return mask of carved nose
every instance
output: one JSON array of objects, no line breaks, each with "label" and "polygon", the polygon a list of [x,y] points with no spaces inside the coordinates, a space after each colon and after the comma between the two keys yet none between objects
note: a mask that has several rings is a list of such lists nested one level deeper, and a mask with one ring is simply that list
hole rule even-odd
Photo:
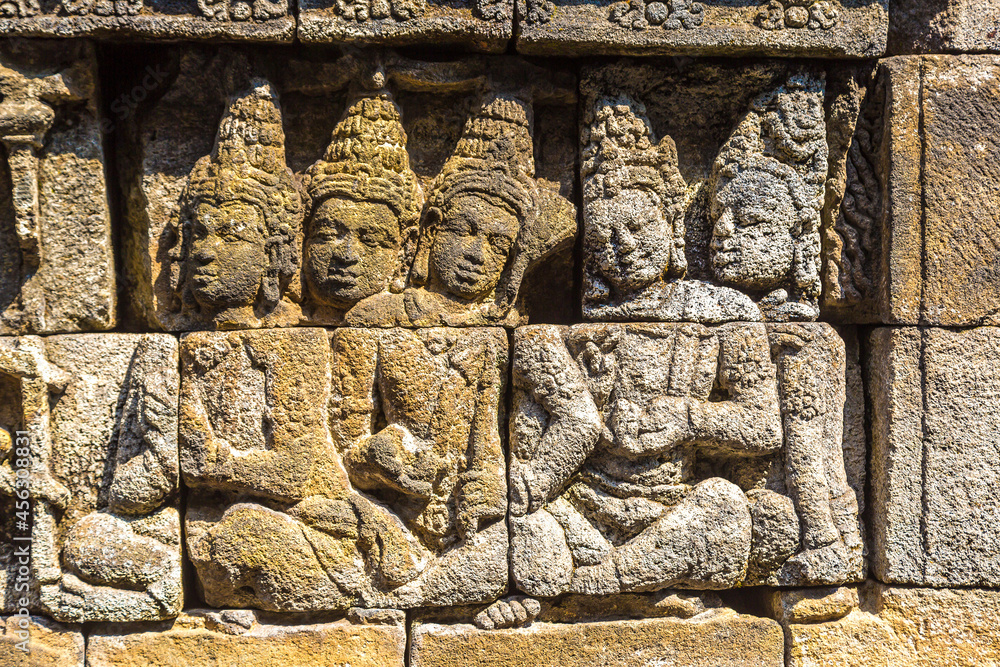
[{"label": "carved nose", "polygon": [[333,256],[338,262],[351,265],[356,264],[360,259],[361,255],[357,247],[358,244],[349,238],[345,238],[334,244],[334,249]]},{"label": "carved nose", "polygon": [[727,208],[720,217],[716,223],[714,230],[714,234],[716,237],[725,238],[732,236],[735,231],[734,217],[731,209]]},{"label": "carved nose", "polygon": [[623,227],[622,229],[618,230],[617,235],[621,251],[625,252],[629,252],[635,249],[637,245],[636,238],[628,229]]},{"label": "carved nose", "polygon": [[478,264],[482,264],[484,260],[484,247],[485,243],[483,239],[477,236],[474,241],[467,247],[463,257],[471,262]]}]

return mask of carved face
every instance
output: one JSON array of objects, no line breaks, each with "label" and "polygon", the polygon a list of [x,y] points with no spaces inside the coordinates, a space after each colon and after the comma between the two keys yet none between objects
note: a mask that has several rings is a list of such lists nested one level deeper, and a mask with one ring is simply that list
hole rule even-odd
[{"label": "carved face", "polygon": [[768,290],[777,288],[786,282],[792,268],[795,242],[792,232],[797,216],[796,208],[787,184],[778,177],[762,172],[744,172],[731,182],[719,196],[722,211],[714,226],[711,246],[713,270],[719,280],[734,287],[755,290]]},{"label": "carved face", "polygon": [[243,202],[229,202],[219,206],[209,202],[198,202],[193,223],[193,236],[189,262],[189,275],[195,300],[204,308],[217,309],[253,305],[257,295],[267,266],[266,246],[263,215],[253,206]]},{"label": "carved face", "polygon": [[598,199],[587,204],[588,232],[600,273],[616,288],[629,291],[643,288],[658,279],[668,269],[674,243],[672,226],[667,219],[657,198],[649,192],[634,189],[620,191],[611,198]]},{"label": "carved face", "polygon": [[507,210],[471,195],[460,197],[454,201],[441,221],[430,253],[430,264],[436,278],[448,291],[460,297],[470,299],[483,297],[497,285],[517,237],[519,226],[517,218]]},{"label": "carved face", "polygon": [[305,246],[305,277],[313,296],[322,303],[343,308],[349,307],[362,299],[384,290],[398,268],[400,241],[399,220],[387,205],[377,202],[361,202],[340,198],[330,198],[321,203],[314,214]]}]

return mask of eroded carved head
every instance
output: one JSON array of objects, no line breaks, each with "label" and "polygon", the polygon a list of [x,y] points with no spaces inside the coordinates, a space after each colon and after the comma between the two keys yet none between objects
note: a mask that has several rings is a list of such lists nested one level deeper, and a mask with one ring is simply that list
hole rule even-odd
[{"label": "eroded carved head", "polygon": [[301,197],[285,164],[284,139],[277,97],[268,82],[254,79],[248,90],[234,96],[219,128],[213,153],[197,162],[181,202],[181,277],[177,288],[185,310],[200,319],[214,320],[219,324],[246,324],[247,319],[267,314],[275,307],[298,265],[297,241],[302,212]]},{"label": "eroded carved head", "polygon": [[408,269],[406,259],[409,241],[415,237],[422,198],[415,174],[410,169],[406,146],[406,134],[401,125],[399,109],[385,91],[354,102],[335,129],[325,156],[308,169],[307,193],[312,200],[312,212],[308,220],[305,247],[304,277],[312,297],[321,304],[347,309],[362,299],[389,289],[400,292]]},{"label": "eroded carved head", "polygon": [[495,295],[493,313],[495,317],[504,317],[515,302],[524,275],[535,264],[571,238],[576,231],[573,208],[554,191],[535,180],[530,108],[526,102],[512,95],[490,94],[475,116],[467,122],[455,154],[449,160],[434,184],[429,207],[423,219],[418,249],[411,276],[412,284],[469,301],[482,302]]},{"label": "eroded carved head", "polygon": [[[794,308],[764,314],[770,319],[814,319],[820,288],[820,241],[819,228],[828,164],[824,102],[825,80],[822,76],[795,72],[782,85],[759,96],[722,149],[713,168],[710,196],[710,210],[713,233],[711,248],[712,269],[721,283],[752,293],[770,293],[766,301],[798,303]],[[776,301],[771,295],[782,295]]]},{"label": "eroded carved head", "polygon": [[750,291],[769,291],[786,286],[793,280],[795,264],[803,234],[808,229],[813,210],[809,205],[801,180],[793,169],[772,160],[765,159],[750,168],[739,172],[718,191],[714,207],[716,215],[712,234],[711,257],[713,271],[720,283]]},{"label": "eroded carved head", "polygon": [[599,98],[593,106],[590,121],[584,131],[584,160],[583,164],[586,242],[597,274],[613,288],[626,293],[642,289],[663,278],[684,276],[686,269],[683,211],[686,186],[677,168],[676,149],[669,136],[655,145],[644,105],[627,96]]}]

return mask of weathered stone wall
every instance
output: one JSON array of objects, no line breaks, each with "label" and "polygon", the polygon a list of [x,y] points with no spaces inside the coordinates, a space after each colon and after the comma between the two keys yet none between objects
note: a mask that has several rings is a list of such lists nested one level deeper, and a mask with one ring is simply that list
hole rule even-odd
[{"label": "weathered stone wall", "polygon": [[0,8],[0,666],[377,666],[1000,665],[1000,7],[991,0],[302,0],[9,0]]}]

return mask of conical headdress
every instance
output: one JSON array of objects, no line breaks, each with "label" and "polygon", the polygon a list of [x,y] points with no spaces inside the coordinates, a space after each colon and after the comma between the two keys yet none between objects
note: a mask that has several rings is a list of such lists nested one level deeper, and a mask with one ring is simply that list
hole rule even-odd
[{"label": "conical headdress", "polygon": [[529,267],[573,239],[576,232],[575,207],[559,195],[557,184],[536,182],[531,131],[533,118],[529,104],[515,95],[491,92],[486,97],[477,112],[467,120],[455,152],[449,159],[434,183],[430,199],[431,206],[447,211],[449,203],[464,195],[473,195],[512,212],[518,219],[520,227],[513,255],[497,288],[495,301],[491,309],[491,317],[503,318],[516,300],[525,273]]},{"label": "conical headdress", "polygon": [[383,91],[374,95],[362,97],[353,103],[333,131],[331,141],[322,160],[317,161],[307,171],[307,194],[311,197],[314,206],[331,197],[337,196],[359,201],[383,202],[400,217],[401,230],[416,223],[422,205],[421,194],[417,179],[410,167],[406,149],[407,137],[401,123],[400,111],[388,93]]},{"label": "conical headdress", "polygon": [[239,200],[255,205],[262,209],[268,221],[269,234],[277,233],[275,225],[297,221],[302,209],[301,199],[285,161],[284,137],[277,97],[268,81],[261,79],[253,79],[248,89],[232,97],[228,108],[220,124],[212,154],[199,160],[192,172],[188,187],[189,197],[221,203]]},{"label": "conical headdress", "polygon": [[454,153],[445,164],[432,188],[431,205],[446,208],[449,201],[464,193],[471,192],[513,212],[523,223],[533,216],[535,207],[534,192],[536,186],[534,179],[533,143],[531,137],[531,111],[527,103],[511,95],[495,94],[487,97],[477,113],[468,119]]},{"label": "conical headdress", "polygon": [[[199,201],[208,201],[218,205],[239,201],[257,207],[264,219],[268,261],[263,288],[264,302],[273,304],[280,300],[282,290],[298,266],[298,239],[303,213],[302,199],[291,172],[285,161],[284,136],[277,94],[266,79],[253,78],[247,87],[230,98],[229,105],[220,123],[212,153],[197,162],[190,176],[183,204],[187,218],[191,218],[191,207]],[[185,229],[185,249],[190,246],[190,232]]]}]

